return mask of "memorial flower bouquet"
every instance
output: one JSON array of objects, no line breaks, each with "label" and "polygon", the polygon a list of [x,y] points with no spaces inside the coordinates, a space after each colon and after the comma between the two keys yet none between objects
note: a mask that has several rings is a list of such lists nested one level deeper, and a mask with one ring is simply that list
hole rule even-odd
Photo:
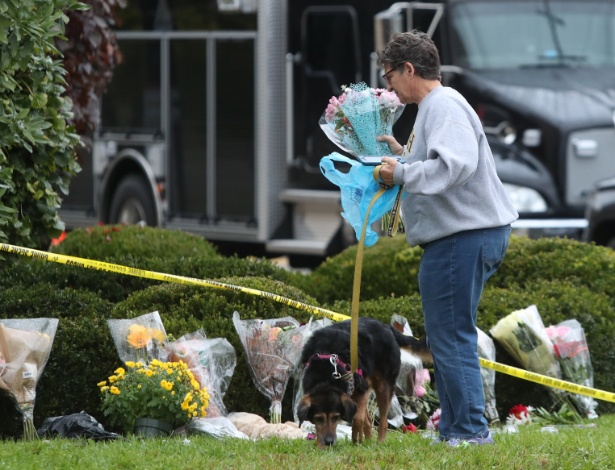
[{"label": "memorial flower bouquet", "polygon": [[[546,328],[546,332],[553,345],[554,353],[561,367],[563,378],[577,384],[593,388],[593,370],[589,350],[583,329],[579,322],[573,319],[564,321],[556,325]],[[598,417],[596,410],[598,404],[592,397],[572,393],[571,398],[584,417],[594,419]]]},{"label": "memorial flower bouquet", "polygon": [[209,400],[208,390],[200,386],[197,380],[184,362],[162,362],[154,358],[149,364],[130,361],[125,362],[126,369],[121,367],[105,380],[98,383],[102,397],[101,409],[111,425],[122,429],[131,433],[138,418],[153,418],[167,422],[175,428],[197,417],[206,417]]},{"label": "memorial flower bouquet", "polygon": [[233,322],[244,348],[252,379],[258,390],[271,400],[270,417],[270,423],[281,423],[282,400],[290,377],[297,366],[305,340],[311,333],[311,322],[306,325],[301,326],[299,322],[290,316],[278,319],[257,319],[241,320],[238,312],[234,312]]},{"label": "memorial flower bouquet", "polygon": [[[531,305],[525,309],[515,311],[503,318],[490,330],[491,336],[501,344],[507,352],[521,364],[526,370],[551,377],[561,379],[561,369],[554,353],[553,345],[545,330],[544,324],[535,305]],[[561,396],[560,390],[550,389],[552,393]]]},{"label": "memorial flower bouquet", "polygon": [[202,329],[184,335],[166,345],[169,352],[169,360],[185,363],[199,385],[206,388],[209,394],[209,405],[207,409],[208,418],[226,416],[228,412],[224,404],[223,399],[231,380],[236,364],[236,353],[232,345],[225,338],[218,338],[208,339]]},{"label": "memorial flower bouquet", "polygon": [[15,402],[23,417],[23,439],[27,440],[36,439],[38,435],[33,423],[33,413],[36,395],[36,387],[49,357],[57,329],[58,319],[39,318],[37,319],[0,319],[0,389],[4,389]]},{"label": "memorial flower bouquet", "polygon": [[125,363],[129,361],[135,362],[139,361],[145,364],[150,362],[153,358],[163,361],[167,360],[168,353],[166,349],[167,335],[163,324],[157,311],[131,319],[112,319],[106,320],[120,358]]},{"label": "memorial flower bouquet", "polygon": [[387,144],[376,140],[378,135],[391,135],[393,125],[401,114],[404,108],[395,93],[379,88],[373,89],[362,82],[342,87],[343,91],[341,95],[331,97],[327,106],[319,121],[320,126],[330,140],[341,149],[355,156],[364,155],[392,155]]},{"label": "memorial flower bouquet", "polygon": [[[342,87],[343,91],[341,95],[331,97],[328,104],[319,121],[319,125],[329,139],[341,149],[355,157],[364,156],[390,156],[391,152],[387,143],[378,141],[377,137],[381,135],[392,135],[392,128],[404,109],[396,94],[383,89],[373,89],[362,82]],[[323,175],[342,190],[341,200],[344,211],[342,215],[354,227],[358,241],[363,225],[367,225],[365,240],[365,246],[371,246],[376,243],[378,236],[370,227],[373,222],[382,219],[383,231],[392,236],[403,229],[400,216],[400,201],[406,195],[400,188],[380,195],[381,188],[389,189],[373,178],[373,167],[365,166],[336,153],[321,158],[320,168]],[[353,167],[347,172],[339,172],[333,163],[345,159]],[[373,207],[368,210],[371,198],[368,194],[380,194]]]}]

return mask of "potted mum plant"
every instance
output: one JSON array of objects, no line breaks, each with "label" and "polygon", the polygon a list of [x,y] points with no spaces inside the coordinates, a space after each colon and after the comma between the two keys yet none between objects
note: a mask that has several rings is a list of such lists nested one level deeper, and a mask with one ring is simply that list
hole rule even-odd
[{"label": "potted mum plant", "polygon": [[197,417],[205,417],[209,399],[209,395],[206,389],[201,387],[184,362],[162,362],[155,359],[146,365],[141,362],[126,361],[126,369],[120,367],[108,379],[97,384],[102,394],[102,411],[108,418],[111,426],[141,435],[154,435],[167,434],[173,429],[180,426]]}]

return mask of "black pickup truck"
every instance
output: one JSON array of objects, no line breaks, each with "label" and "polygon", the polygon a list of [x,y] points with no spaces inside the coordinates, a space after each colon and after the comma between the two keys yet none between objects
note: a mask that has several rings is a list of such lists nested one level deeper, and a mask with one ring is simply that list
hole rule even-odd
[{"label": "black pickup truck", "polygon": [[376,16],[376,41],[378,50],[392,32],[418,28],[431,34],[440,51],[444,83],[459,90],[475,109],[481,118],[495,157],[499,176],[505,184],[521,216],[515,225],[534,236],[565,235],[579,239],[587,223],[584,214],[588,194],[597,181],[615,174],[615,3],[611,0],[448,0],[437,2],[397,2]]},{"label": "black pickup truck", "polygon": [[586,213],[586,218],[588,222],[588,226],[584,233],[584,240],[615,249],[615,177],[603,180],[596,184],[588,198]]}]

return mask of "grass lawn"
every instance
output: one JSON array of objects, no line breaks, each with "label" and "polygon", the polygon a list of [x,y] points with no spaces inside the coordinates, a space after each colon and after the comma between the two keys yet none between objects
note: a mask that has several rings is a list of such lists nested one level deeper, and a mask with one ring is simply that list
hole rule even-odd
[{"label": "grass lawn", "polygon": [[495,434],[496,445],[475,447],[453,448],[440,444],[430,446],[430,440],[418,435],[390,431],[385,442],[379,445],[374,441],[356,446],[347,441],[340,441],[335,447],[322,451],[317,450],[313,441],[272,439],[256,441],[232,439],[219,440],[202,435],[179,437],[143,439],[132,437],[110,442],[60,439],[25,442],[5,441],[0,443],[0,469],[71,469],[75,468],[102,469],[292,469],[455,469],[615,469],[615,415],[606,415],[592,421],[593,427],[556,426],[557,432],[546,432],[536,425],[524,426],[515,434]]}]

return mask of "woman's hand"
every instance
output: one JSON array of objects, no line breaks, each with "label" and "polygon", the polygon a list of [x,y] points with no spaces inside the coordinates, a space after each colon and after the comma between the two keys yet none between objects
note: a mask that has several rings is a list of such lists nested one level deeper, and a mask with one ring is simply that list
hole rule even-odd
[{"label": "woman's hand", "polygon": [[382,157],[382,165],[380,169],[379,176],[383,183],[388,186],[394,186],[393,179],[393,175],[395,167],[399,161],[395,158],[391,157]]},{"label": "woman's hand", "polygon": [[387,135],[381,135],[376,138],[378,141],[385,142],[388,144],[390,150],[393,155],[402,155],[403,151],[403,146],[397,142],[393,136]]}]

